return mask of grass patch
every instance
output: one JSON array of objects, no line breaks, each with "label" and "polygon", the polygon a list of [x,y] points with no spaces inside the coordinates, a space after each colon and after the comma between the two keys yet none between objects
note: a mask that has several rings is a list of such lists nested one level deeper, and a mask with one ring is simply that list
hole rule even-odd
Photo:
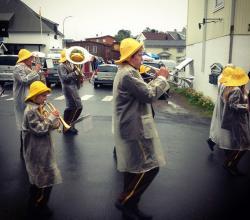
[{"label": "grass patch", "polygon": [[214,107],[214,104],[211,98],[207,96],[204,96],[202,92],[198,92],[191,88],[182,88],[172,87],[172,91],[182,95],[187,98],[188,102],[193,105],[197,107],[202,110],[204,114],[208,116],[212,116],[213,111]]}]

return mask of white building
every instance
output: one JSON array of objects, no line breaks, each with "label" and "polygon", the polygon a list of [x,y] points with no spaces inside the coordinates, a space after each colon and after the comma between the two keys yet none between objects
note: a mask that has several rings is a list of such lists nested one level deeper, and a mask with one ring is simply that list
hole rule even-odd
[{"label": "white building", "polygon": [[0,15],[0,27],[2,23],[3,24],[7,25],[8,33],[8,37],[3,37],[0,41],[2,41],[8,50],[8,54],[17,54],[21,48],[25,48],[31,51],[39,51],[47,53],[53,48],[62,48],[62,41],[63,35],[58,30],[58,24],[43,17],[39,17],[41,16],[35,12],[20,0],[1,0]]},{"label": "white building", "polygon": [[209,75],[211,71],[210,68],[212,64],[219,63],[224,66],[229,63],[232,63],[243,68],[247,73],[250,69],[250,0],[188,0],[188,16],[186,42],[186,56],[194,59],[194,72],[195,76],[194,85],[194,89],[203,92],[204,95],[209,96],[214,100],[215,100],[217,93],[217,86],[209,83]]}]

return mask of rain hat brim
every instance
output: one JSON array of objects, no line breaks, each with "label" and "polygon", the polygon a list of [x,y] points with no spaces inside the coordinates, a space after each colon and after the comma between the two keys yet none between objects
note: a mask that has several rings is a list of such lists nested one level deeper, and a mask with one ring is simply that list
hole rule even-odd
[{"label": "rain hat brim", "polygon": [[28,95],[25,99],[25,102],[29,101],[30,99],[37,95],[39,95],[43,93],[48,92],[49,92],[50,94],[51,90],[50,88],[45,88],[41,90],[40,90],[37,92],[33,92]]},{"label": "rain hat brim", "polygon": [[143,47],[143,42],[140,42],[137,47],[135,47],[133,51],[129,52],[131,53],[126,55],[127,56],[120,57],[120,59],[114,62],[117,64],[120,64],[124,62],[125,61],[134,54],[142,47]]}]

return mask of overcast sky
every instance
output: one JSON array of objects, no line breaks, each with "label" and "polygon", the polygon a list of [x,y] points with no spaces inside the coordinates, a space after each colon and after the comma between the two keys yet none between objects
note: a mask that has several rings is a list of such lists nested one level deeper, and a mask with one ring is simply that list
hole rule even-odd
[{"label": "overcast sky", "polygon": [[[41,6],[41,10],[42,16],[51,20],[59,24],[59,30],[63,33],[63,20],[64,22],[64,32],[66,38],[71,38],[75,40],[83,40],[86,38],[105,35],[110,35],[114,36],[120,29],[130,30],[133,36],[137,35],[147,27],[158,30],[163,32],[176,30],[181,31],[187,22],[187,0],[107,0],[103,1],[99,0],[21,0],[38,13]],[[68,16],[72,16],[73,17],[65,18]]]}]

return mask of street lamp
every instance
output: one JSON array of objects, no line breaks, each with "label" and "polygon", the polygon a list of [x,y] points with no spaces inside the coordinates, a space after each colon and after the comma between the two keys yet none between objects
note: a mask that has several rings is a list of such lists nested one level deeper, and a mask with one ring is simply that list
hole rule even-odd
[{"label": "street lamp", "polygon": [[73,16],[68,16],[64,18],[63,21],[63,39],[64,37],[64,24],[66,20],[67,19],[72,17]]}]

